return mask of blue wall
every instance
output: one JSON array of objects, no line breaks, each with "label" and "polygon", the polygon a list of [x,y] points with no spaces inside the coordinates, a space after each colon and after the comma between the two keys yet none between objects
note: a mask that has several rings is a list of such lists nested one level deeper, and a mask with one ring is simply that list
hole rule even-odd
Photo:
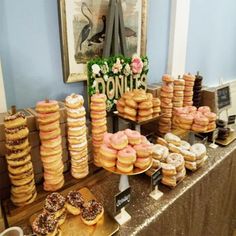
[{"label": "blue wall", "polygon": [[189,31],[187,52],[186,71],[195,73],[199,69],[205,80],[205,84],[210,85],[217,85],[220,78],[224,77],[224,80],[230,80],[236,77],[236,13],[236,0],[191,0]]},{"label": "blue wall", "polygon": [[[58,23],[57,0],[0,0],[0,27],[1,31],[0,44],[0,54],[2,62],[6,92],[8,106],[15,104],[19,107],[35,106],[36,101],[46,98],[62,99],[68,94],[72,92],[83,93],[83,83],[71,84],[64,84],[62,77],[59,30]],[[150,81],[155,82],[160,80],[161,76],[166,70],[166,60],[168,44],[169,18],[170,0],[149,0],[149,13],[148,17],[150,23],[148,29],[148,54],[150,58]]]}]

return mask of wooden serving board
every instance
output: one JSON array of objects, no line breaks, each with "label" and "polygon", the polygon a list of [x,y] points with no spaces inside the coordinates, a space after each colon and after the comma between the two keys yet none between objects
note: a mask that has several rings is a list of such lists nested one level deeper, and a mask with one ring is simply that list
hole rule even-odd
[{"label": "wooden serving board", "polygon": [[[68,213],[67,216],[66,220],[64,224],[60,226],[62,232],[62,236],[108,236],[112,235],[119,230],[119,226],[117,222],[105,211],[103,216],[96,225],[92,226],[85,225],[82,221],[80,217],[80,215],[76,216],[73,215]],[[91,199],[96,199],[94,195],[92,194],[88,188],[83,188],[79,190],[79,191],[86,201],[93,200]],[[30,217],[30,224],[33,224],[32,223],[38,214],[42,212],[42,209],[41,211],[36,213]]]}]

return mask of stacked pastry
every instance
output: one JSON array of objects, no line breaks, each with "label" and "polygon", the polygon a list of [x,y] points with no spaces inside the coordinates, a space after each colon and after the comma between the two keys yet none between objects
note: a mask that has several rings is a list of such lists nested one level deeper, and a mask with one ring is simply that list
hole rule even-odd
[{"label": "stacked pastry", "polygon": [[135,89],[132,91],[130,91],[123,94],[121,98],[117,101],[116,107],[119,114],[125,118],[134,121],[141,122],[147,120],[152,119],[154,111],[153,108],[154,103],[155,105],[155,115],[160,112],[159,106],[160,106],[158,99],[153,99],[153,95],[150,93],[146,93],[144,90],[140,89]]},{"label": "stacked pastry", "polygon": [[185,81],[184,96],[183,105],[186,106],[192,106],[193,104],[193,89],[195,78],[196,77],[190,74],[185,74],[184,73],[183,78]]},{"label": "stacked pastry", "polygon": [[116,167],[119,171],[123,173],[127,173],[132,172],[135,167],[142,169],[146,169],[150,165],[152,154],[152,146],[147,139],[143,136],[137,131],[127,129],[124,131],[120,131],[114,134],[107,133],[104,137],[103,143],[100,149],[100,161],[103,167],[108,168]]},{"label": "stacked pastry", "polygon": [[197,108],[200,107],[201,100],[201,96],[202,82],[203,78],[200,74],[199,76],[199,72],[197,72],[197,76],[196,74],[194,84],[193,90],[194,94],[193,92],[193,105],[197,107]]},{"label": "stacked pastry", "polygon": [[170,132],[172,123],[172,112],[173,104],[172,102],[174,94],[173,79],[170,75],[165,74],[162,78],[162,86],[160,95],[161,97],[161,117],[159,121],[159,131],[162,135],[163,134]]},{"label": "stacked pastry", "polygon": [[59,122],[60,117],[59,110],[59,106],[57,101],[51,100],[44,100],[46,101],[41,101],[37,103],[36,108],[37,116],[37,120],[39,124],[39,130],[40,130],[39,134],[41,142],[40,151],[41,159],[43,163],[44,173],[44,191],[56,191],[61,188],[64,184],[64,180],[63,171],[64,168],[62,160],[62,147],[61,142],[62,142],[60,125]]},{"label": "stacked pastry", "polygon": [[90,113],[91,117],[92,131],[92,140],[93,148],[94,164],[97,166],[101,166],[101,164],[99,160],[99,151],[102,144],[104,135],[107,131],[107,125],[106,127],[107,122],[106,117],[106,95],[102,94],[94,94],[91,98],[91,102],[90,107],[91,111]]},{"label": "stacked pastry", "polygon": [[13,203],[17,206],[23,206],[33,202],[36,198],[37,194],[35,187],[34,176],[33,168],[31,160],[30,149],[28,138],[29,131],[26,125],[26,119],[23,113],[19,112],[18,113],[5,117],[4,121],[6,141],[6,147],[8,151],[6,157],[8,165],[8,171],[12,186],[11,189],[11,199]]},{"label": "stacked pastry", "polygon": [[82,96],[76,94],[72,94],[66,98],[65,102],[67,113],[68,136],[69,149],[71,158],[71,173],[73,177],[78,179],[83,178],[88,175],[89,171],[88,164],[87,142],[86,127],[86,116],[85,118],[86,113],[85,109],[83,105],[84,104],[84,100]]},{"label": "stacked pastry", "polygon": [[152,100],[153,106],[153,117],[158,117],[160,115],[161,109],[160,107],[161,103],[160,99],[156,97],[155,96]]}]

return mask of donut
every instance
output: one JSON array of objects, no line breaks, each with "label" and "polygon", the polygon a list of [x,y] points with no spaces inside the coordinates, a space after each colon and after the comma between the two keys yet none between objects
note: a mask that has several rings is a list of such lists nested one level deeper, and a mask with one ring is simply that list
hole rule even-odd
[{"label": "donut", "polygon": [[152,101],[153,98],[153,94],[151,93],[146,93],[147,99],[147,100]]},{"label": "donut", "polygon": [[216,119],[217,117],[215,113],[211,112],[204,112],[204,116],[206,116],[208,118],[209,122],[213,122],[217,120]]},{"label": "donut", "polygon": [[167,98],[168,98],[172,99],[173,97],[173,91],[172,93],[161,91],[160,93],[161,99],[162,101],[162,97]]},{"label": "donut", "polygon": [[111,146],[115,149],[120,150],[124,148],[128,145],[128,139],[126,135],[125,136],[124,132],[120,131],[116,133],[111,136],[110,139]]},{"label": "donut", "polygon": [[89,225],[94,225],[103,217],[104,211],[102,204],[93,199],[94,200],[90,200],[84,204],[82,210],[81,215],[81,219],[84,224]]},{"label": "donut", "polygon": [[62,153],[62,149],[61,145],[59,145],[53,148],[47,148],[41,145],[40,148],[40,152],[41,156],[49,156],[53,155],[60,154]]},{"label": "donut", "polygon": [[125,102],[125,106],[127,106],[134,109],[137,109],[138,105],[137,102],[136,102],[132,99],[126,99]]},{"label": "donut", "polygon": [[61,129],[59,128],[56,129],[51,131],[46,131],[48,132],[41,131],[39,132],[40,140],[48,140],[56,138],[61,135]]},{"label": "donut", "polygon": [[128,140],[129,144],[134,145],[140,144],[141,142],[141,136],[139,132],[138,131],[130,130],[132,129],[127,129],[123,132],[125,132],[125,134],[128,138]]},{"label": "donut", "polygon": [[197,159],[202,159],[206,154],[206,149],[205,145],[200,143],[195,143],[197,144],[192,145],[190,149],[190,151],[194,153],[195,154]]},{"label": "donut", "polygon": [[173,93],[174,89],[175,88],[171,85],[162,85],[161,90],[164,92],[169,93]]},{"label": "donut", "polygon": [[151,108],[147,109],[141,109],[138,111],[138,115],[144,117],[151,116],[153,113],[153,109]]},{"label": "donut", "polygon": [[163,176],[175,176],[177,174],[175,166],[171,164],[161,163],[162,172]]},{"label": "donut", "polygon": [[81,213],[83,206],[84,202],[85,202],[83,197],[78,190],[72,190],[67,194],[66,199],[65,208],[66,206],[67,211],[73,215],[79,215]]},{"label": "donut", "polygon": [[185,80],[181,79],[176,79],[172,82],[174,82],[174,85],[183,85],[184,87],[185,83]]},{"label": "donut", "polygon": [[108,159],[108,158],[104,156],[101,158],[101,154],[99,157],[99,160],[101,164],[104,168],[111,168],[116,166],[116,159],[110,160],[112,159]]},{"label": "donut", "polygon": [[174,86],[174,92],[181,91],[181,92],[184,91],[185,87],[184,85],[178,85]]},{"label": "donut", "polygon": [[197,170],[197,163],[194,161],[185,161],[185,168],[190,170],[193,171]]},{"label": "donut", "polygon": [[68,136],[72,137],[75,136],[80,136],[85,134],[86,132],[86,126],[81,126],[79,127],[68,127]]},{"label": "donut", "polygon": [[105,94],[101,94],[98,93],[94,94],[91,96],[91,102],[100,103],[105,103],[107,99],[106,95]]},{"label": "donut", "polygon": [[5,128],[9,129],[16,128],[21,126],[25,126],[27,121],[26,122],[26,118],[24,114],[25,113],[19,112],[15,113],[17,114],[10,115],[5,117],[4,120],[4,124]]},{"label": "donut", "polygon": [[162,77],[162,80],[163,82],[172,83],[174,80],[170,75],[166,74],[165,73]]},{"label": "donut", "polygon": [[77,119],[85,116],[86,112],[85,113],[85,109],[83,106],[75,109],[68,108],[66,109],[67,111],[67,116],[71,118]]},{"label": "donut", "polygon": [[177,146],[180,146],[181,140],[179,137],[171,133],[167,133],[166,135],[165,133],[164,139],[169,143],[171,143]]},{"label": "donut", "polygon": [[125,100],[122,96],[117,102],[117,105],[123,106],[124,108],[125,104]]},{"label": "donut", "polygon": [[107,124],[107,120],[105,116],[104,118],[98,119],[93,119],[92,122],[92,129],[95,127],[99,127],[103,126]]},{"label": "donut", "polygon": [[124,106],[122,106],[118,104],[116,104],[116,108],[119,113],[123,114],[124,112]]},{"label": "donut", "polygon": [[147,158],[137,158],[134,164],[135,167],[140,169],[144,169],[148,168],[151,162],[151,158],[149,157],[145,157]]},{"label": "donut", "polygon": [[192,125],[194,118],[191,114],[181,114],[178,119],[179,119],[179,122],[183,124],[185,124]]},{"label": "donut", "polygon": [[66,97],[65,101],[66,103],[65,102],[66,107],[73,109],[79,108],[79,107],[83,106],[84,102],[83,96],[82,96],[78,94],[72,93],[72,94]]},{"label": "donut", "polygon": [[161,120],[163,118],[168,118],[170,120],[172,117],[172,113],[165,113],[163,114],[162,112],[161,116]]},{"label": "donut", "polygon": [[20,178],[21,179],[15,179],[11,178],[11,184],[15,186],[22,186],[27,184],[31,182],[34,178],[34,177],[33,173],[29,172],[29,176],[26,177],[25,175],[24,179]]},{"label": "donut", "polygon": [[183,100],[183,101],[185,105],[187,101],[188,104],[188,102],[192,102],[192,97],[191,96],[189,97],[185,96]]},{"label": "donut", "polygon": [[39,124],[49,124],[56,121],[60,119],[60,114],[57,110],[56,112],[50,113],[37,113],[37,120]]},{"label": "donut", "polygon": [[149,144],[139,144],[137,145],[136,145],[133,147],[135,150],[138,158],[146,158],[150,156],[151,154],[152,156],[152,146]]},{"label": "donut", "polygon": [[153,107],[156,107],[160,106],[161,102],[159,98],[154,98],[152,99]]},{"label": "donut", "polygon": [[56,137],[49,140],[42,140],[41,143],[44,147],[49,148],[53,148],[58,146],[61,145],[62,141],[62,139],[60,135]]},{"label": "donut", "polygon": [[154,106],[153,105],[152,101],[145,101],[138,104],[138,109],[146,109],[144,110],[149,109],[150,109]]},{"label": "donut", "polygon": [[53,113],[58,111],[59,110],[59,106],[57,101],[53,100],[44,100],[46,101],[41,101],[37,102],[36,107],[35,109],[37,113]]},{"label": "donut", "polygon": [[184,92],[182,91],[174,91],[174,95],[173,100],[177,97],[179,97],[183,98],[184,96]]},{"label": "donut", "polygon": [[153,159],[152,168],[156,168],[155,169],[160,167],[161,166],[161,162],[159,160]]},{"label": "donut", "polygon": [[132,164],[127,164],[121,163],[118,159],[116,163],[116,168],[120,171],[124,173],[128,173],[133,171],[134,165]]},{"label": "donut", "polygon": [[194,123],[202,126],[207,126],[209,123],[209,119],[203,115],[195,115],[194,119]]},{"label": "donut", "polygon": [[6,140],[5,143],[7,149],[12,150],[17,150],[27,148],[29,146],[29,142],[27,136],[26,138],[15,140]]},{"label": "donut", "polygon": [[211,122],[210,122],[207,127],[207,130],[215,130],[216,129],[216,125],[215,121]]},{"label": "donut", "polygon": [[184,101],[184,106],[192,106],[193,105],[193,101],[188,101],[190,102]]},{"label": "donut", "polygon": [[131,165],[135,163],[136,159],[136,153],[134,149],[130,146],[127,146],[127,147],[121,150],[117,153],[117,158],[119,162],[119,163],[127,165]]},{"label": "donut", "polygon": [[166,159],[167,164],[171,164],[175,166],[177,171],[183,170],[182,169],[182,168],[184,165],[184,159],[182,155],[177,153],[171,153],[171,155],[170,153]]},{"label": "donut", "polygon": [[127,106],[125,106],[124,109],[124,113],[129,116],[134,117],[137,115],[137,111],[134,109]]},{"label": "donut", "polygon": [[24,126],[20,126],[15,128],[10,128],[12,129],[5,128],[5,132],[6,140],[12,141],[26,138],[27,136],[28,138],[29,131],[27,127],[28,126],[22,125]]},{"label": "donut", "polygon": [[191,128],[193,131],[198,132],[206,132],[208,128],[208,126],[205,126],[194,123]]},{"label": "donut", "polygon": [[170,187],[175,187],[177,185],[176,181],[176,177],[174,176],[163,176],[161,180],[161,183]]},{"label": "donut", "polygon": [[77,151],[78,152],[83,150],[87,148],[87,141],[84,142],[79,144],[69,144],[69,150],[72,151]]},{"label": "donut", "polygon": [[157,140],[157,144],[159,144],[163,146],[166,146],[167,148],[168,144],[167,141],[164,139],[160,137],[158,137]]},{"label": "donut", "polygon": [[192,161],[190,162],[196,161],[196,154],[193,152],[188,150],[182,149],[181,148],[181,153],[185,160],[186,161]]},{"label": "donut", "polygon": [[135,94],[131,91],[127,91],[129,92],[125,92],[122,96],[122,98],[126,100],[127,98],[127,100],[132,98],[134,95]]},{"label": "donut", "polygon": [[162,144],[158,144],[154,145],[154,146],[152,150],[153,152],[152,157],[155,159],[162,161],[164,161],[167,156],[169,155],[169,149],[165,146],[160,145]]},{"label": "donut", "polygon": [[187,74],[184,74],[183,77],[184,81],[185,79],[185,84],[187,81],[194,82],[195,80],[195,76],[190,74],[191,73]]},{"label": "donut", "polygon": [[[45,181],[43,184],[43,187],[45,191],[56,191],[62,188],[64,184],[64,178],[61,178],[58,183],[54,184],[50,184]],[[61,213],[62,214],[64,213],[64,209]]]},{"label": "donut", "polygon": [[71,144],[78,144],[83,143],[87,141],[87,138],[86,133],[80,136],[69,136],[68,139],[68,143]]},{"label": "donut", "polygon": [[174,153],[181,153],[181,149],[177,146],[171,143],[169,143],[168,146],[169,150]]},{"label": "donut", "polygon": [[106,117],[106,111],[105,110],[101,111],[95,111],[91,110],[90,113],[91,118],[94,119],[100,119]]},{"label": "donut", "polygon": [[198,108],[198,111],[204,114],[204,113],[211,112],[210,108],[207,106],[202,106]]},{"label": "donut", "polygon": [[143,102],[147,100],[147,98],[146,94],[137,94],[137,95],[133,97],[133,100],[138,103],[139,103]]},{"label": "donut", "polygon": [[186,80],[185,82],[185,86],[189,87],[193,87],[194,85],[194,81]]},{"label": "donut", "polygon": [[178,172],[176,176],[176,180],[177,182],[183,179],[186,175],[186,170],[184,167],[182,170]]},{"label": "donut", "polygon": [[189,143],[183,140],[181,140],[180,143],[180,148],[185,150],[189,150],[191,146]]},{"label": "donut", "polygon": [[206,156],[203,157],[203,158],[196,161],[197,167],[198,168],[200,168],[205,162],[208,158],[207,154]]},{"label": "donut", "polygon": [[32,147],[28,146],[27,147],[23,149],[13,150],[10,151],[9,154],[6,154],[6,159],[8,160],[12,160],[21,158],[29,154],[31,148]]},{"label": "donut", "polygon": [[167,109],[172,109],[173,108],[173,104],[171,103],[168,104],[163,102],[162,104],[161,102],[161,108],[164,109],[162,108]]},{"label": "donut", "polygon": [[117,150],[113,149],[114,148],[109,147],[105,144],[102,144],[100,148],[101,159],[102,158],[104,157],[111,161],[115,161],[116,159],[117,154]]}]

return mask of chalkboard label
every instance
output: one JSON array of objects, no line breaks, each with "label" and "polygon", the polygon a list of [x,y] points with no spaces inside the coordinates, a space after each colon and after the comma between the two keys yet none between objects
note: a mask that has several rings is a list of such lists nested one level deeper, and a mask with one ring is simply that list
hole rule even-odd
[{"label": "chalkboard label", "polygon": [[231,124],[235,124],[236,115],[232,115],[228,117],[228,124],[230,125]]},{"label": "chalkboard label", "polygon": [[125,190],[121,192],[115,196],[115,210],[116,214],[118,212],[124,207],[128,204],[130,203],[131,193],[131,187],[130,187]]},{"label": "chalkboard label", "polygon": [[161,168],[157,169],[151,176],[151,186],[152,190],[157,186],[162,177],[161,172]]},{"label": "chalkboard label", "polygon": [[230,88],[229,86],[225,86],[225,87],[220,88],[217,90],[218,104],[218,109],[221,109],[231,105],[230,96]]}]

